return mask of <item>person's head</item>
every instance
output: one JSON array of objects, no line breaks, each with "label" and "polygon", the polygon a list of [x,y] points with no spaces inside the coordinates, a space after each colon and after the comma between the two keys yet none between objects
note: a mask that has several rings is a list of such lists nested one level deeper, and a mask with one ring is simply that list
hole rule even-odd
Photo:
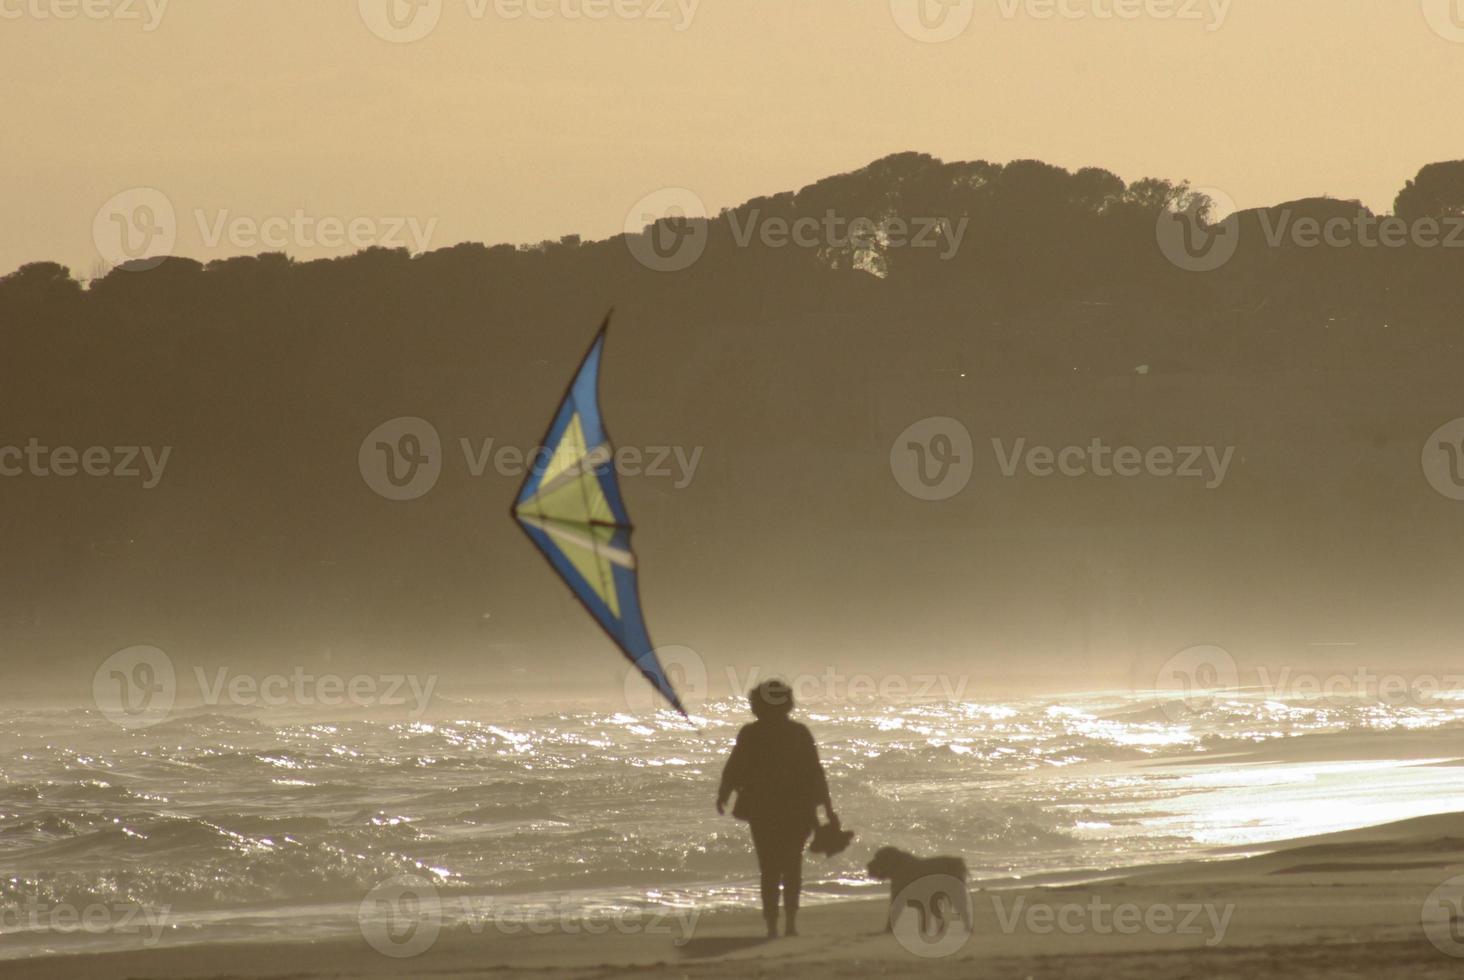
[{"label": "person's head", "polygon": [[773,679],[760,684],[749,692],[749,701],[752,714],[759,719],[774,719],[787,717],[794,706],[792,690],[784,681]]}]

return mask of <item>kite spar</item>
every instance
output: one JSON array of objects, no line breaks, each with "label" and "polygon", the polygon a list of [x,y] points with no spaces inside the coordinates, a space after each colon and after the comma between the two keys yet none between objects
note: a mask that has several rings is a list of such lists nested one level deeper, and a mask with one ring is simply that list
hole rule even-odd
[{"label": "kite spar", "polygon": [[567,390],[513,506],[512,516],[596,621],[640,672],[680,714],[688,717],[657,656],[647,633],[640,602],[636,559],[630,541],[633,528],[621,494],[614,462],[615,452],[601,415],[598,396],[599,371],[610,318],[608,314]]}]

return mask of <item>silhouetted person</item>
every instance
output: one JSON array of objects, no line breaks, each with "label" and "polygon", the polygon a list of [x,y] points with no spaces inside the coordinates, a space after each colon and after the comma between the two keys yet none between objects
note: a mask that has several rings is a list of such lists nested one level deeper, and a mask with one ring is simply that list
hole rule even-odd
[{"label": "silhouetted person", "polygon": [[734,791],[738,795],[732,816],[749,822],[760,870],[762,906],[769,937],[776,937],[780,884],[786,911],[786,935],[796,935],[796,916],[800,903],[802,851],[817,822],[817,807],[822,804],[830,820],[835,819],[825,775],[809,728],[788,718],[793,707],[792,690],[781,681],[771,680],[749,692],[750,707],[757,720],[741,728],[723,773],[717,799],[718,814],[724,813],[726,802]]}]

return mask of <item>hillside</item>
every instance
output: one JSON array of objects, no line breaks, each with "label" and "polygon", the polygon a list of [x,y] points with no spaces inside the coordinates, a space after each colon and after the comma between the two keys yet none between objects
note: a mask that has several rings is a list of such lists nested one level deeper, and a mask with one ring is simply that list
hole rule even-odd
[{"label": "hillside", "polygon": [[[1435,492],[1419,472],[1425,438],[1464,410],[1463,253],[1452,248],[1271,245],[1277,218],[1372,218],[1356,204],[1321,198],[1238,215],[1238,253],[1212,273],[1178,268],[1156,244],[1156,222],[1189,200],[1186,185],[1034,163],[946,163],[912,152],[735,209],[711,220],[700,260],[676,273],[646,269],[623,239],[524,246],[464,244],[418,256],[376,249],[341,260],[297,263],[282,255],[115,270],[84,288],[63,267],[39,262],[0,280],[0,446],[172,447],[156,488],[139,479],[18,475],[0,480],[0,529],[8,554],[0,590],[0,643],[26,683],[90,684],[86,666],[131,643],[155,643],[191,662],[218,663],[245,649],[290,663],[389,663],[427,649],[471,678],[495,662],[602,684],[617,668],[506,516],[516,473],[472,475],[459,440],[530,450],[604,310],[616,307],[605,373],[605,409],[622,447],[678,449],[697,469],[626,477],[654,636],[722,662],[881,664],[897,649],[908,663],[958,671],[974,651],[1013,652],[1012,683],[1128,678],[1129,667],[1196,642],[1220,642],[1243,656],[1301,655],[1313,641],[1354,641],[1371,654],[1444,661],[1458,636],[1464,506]],[[1225,479],[1003,477],[992,439],[1017,444],[1233,448]],[[890,449],[903,429],[929,415],[958,418],[974,439],[974,474],[964,491],[945,501],[915,500],[891,476]],[[357,466],[363,438],[399,415],[430,420],[444,443],[442,478],[425,497],[397,503],[372,492]],[[747,228],[828,215],[934,221],[936,247],[770,246]],[[1461,202],[1427,195],[1442,171],[1427,169],[1401,198],[1412,220],[1449,218]]]}]

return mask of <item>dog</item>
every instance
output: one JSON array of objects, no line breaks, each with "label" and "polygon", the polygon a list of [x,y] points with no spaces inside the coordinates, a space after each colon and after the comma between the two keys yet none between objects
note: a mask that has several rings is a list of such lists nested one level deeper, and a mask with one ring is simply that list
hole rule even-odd
[{"label": "dog", "polygon": [[[890,881],[891,904],[885,931],[889,932],[904,909],[895,907],[903,892],[909,891],[903,898],[904,906],[917,910],[921,935],[931,937],[942,935],[948,924],[953,904],[961,922],[971,931],[971,903],[966,892],[967,868],[963,858],[946,856],[921,858],[893,847],[881,847],[865,868],[872,878]],[[954,879],[959,882],[962,892],[960,896],[951,895],[940,879]],[[926,887],[920,886],[922,879],[932,879]]]}]

